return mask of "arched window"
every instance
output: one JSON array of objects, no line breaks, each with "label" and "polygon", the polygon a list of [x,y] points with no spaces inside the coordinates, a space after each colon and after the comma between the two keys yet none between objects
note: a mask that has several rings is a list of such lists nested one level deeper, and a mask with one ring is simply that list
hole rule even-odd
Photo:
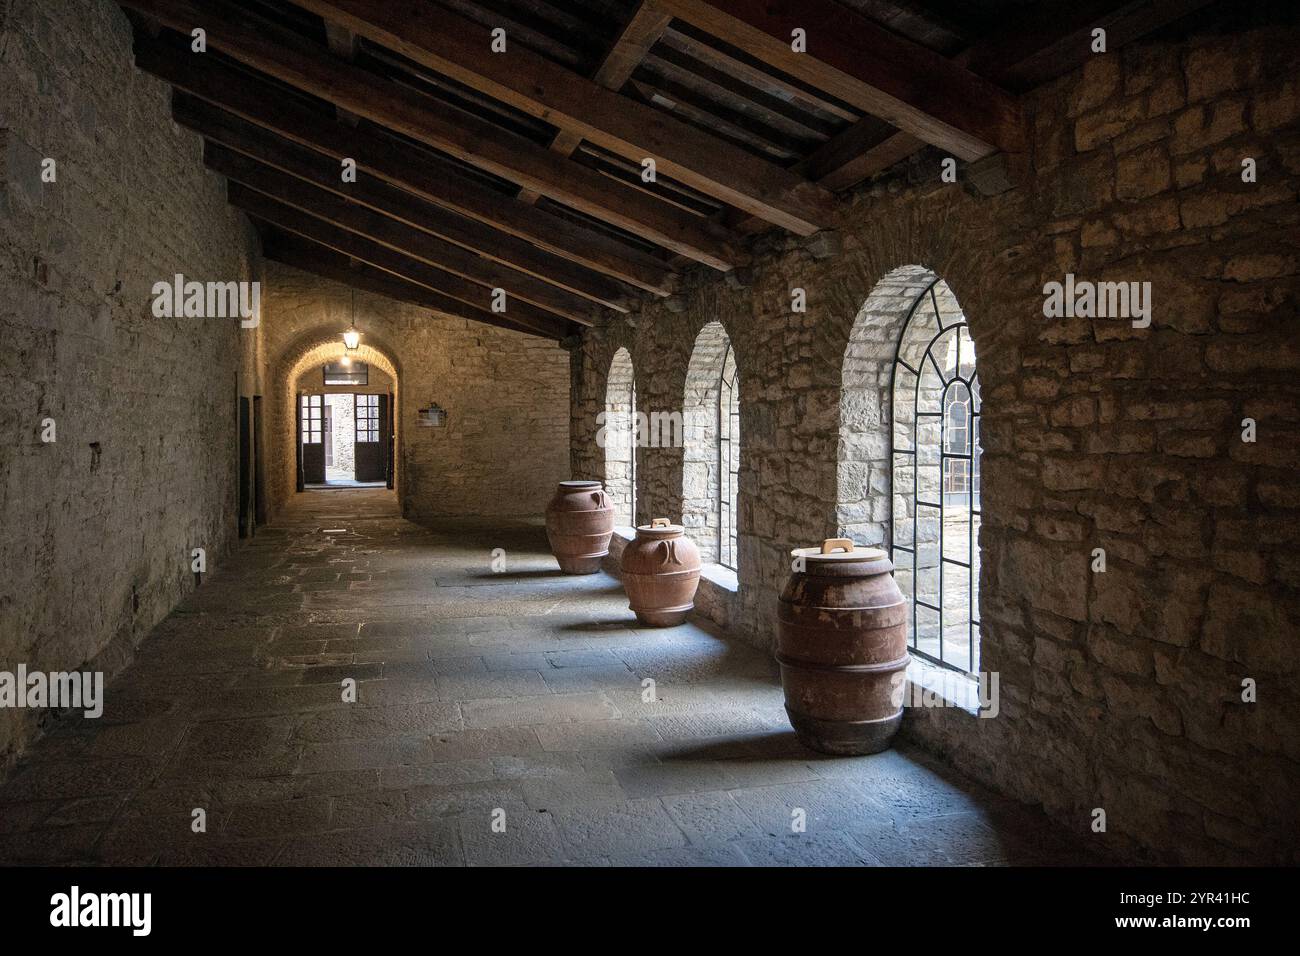
[{"label": "arched window", "polygon": [[698,334],[688,366],[683,408],[684,443],[682,505],[682,522],[700,549],[703,562],[722,564],[734,570],[738,567],[737,507],[739,484],[740,440],[739,381],[731,343],[720,322],[710,322]]},{"label": "arched window", "polygon": [[898,582],[912,603],[911,642],[917,652],[947,666],[975,673],[979,657],[978,605],[980,504],[980,391],[974,347],[964,315],[945,282],[935,278],[911,305],[898,340],[892,376],[892,512],[890,545]]},{"label": "arched window", "polygon": [[603,426],[605,461],[605,487],[615,510],[615,523],[621,527],[635,524],[636,504],[636,435],[635,421],[636,401],[634,371],[630,354],[626,348],[619,348],[613,357],[608,375]]}]

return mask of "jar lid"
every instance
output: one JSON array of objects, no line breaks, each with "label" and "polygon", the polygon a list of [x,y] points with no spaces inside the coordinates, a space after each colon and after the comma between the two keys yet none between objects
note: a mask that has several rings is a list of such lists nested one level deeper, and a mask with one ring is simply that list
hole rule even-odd
[{"label": "jar lid", "polygon": [[684,526],[672,523],[666,518],[654,518],[650,524],[635,527],[638,533],[648,537],[672,537],[677,535],[684,534]]},{"label": "jar lid", "polygon": [[559,487],[569,490],[585,490],[601,487],[601,482],[594,480],[565,480],[559,482]]},{"label": "jar lid", "polygon": [[803,557],[807,563],[855,562],[889,560],[886,552],[877,548],[856,546],[850,538],[825,539],[821,546],[794,549],[789,553],[796,558]]}]

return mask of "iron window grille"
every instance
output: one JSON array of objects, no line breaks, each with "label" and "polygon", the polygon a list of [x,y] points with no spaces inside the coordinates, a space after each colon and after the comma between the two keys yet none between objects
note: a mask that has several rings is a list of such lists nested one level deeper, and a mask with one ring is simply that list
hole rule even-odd
[{"label": "iron window grille", "polygon": [[734,571],[738,569],[738,534],[736,525],[739,477],[739,463],[740,412],[737,369],[733,350],[729,339],[725,347],[719,379],[717,418],[718,428],[718,563]]},{"label": "iron window grille", "polygon": [[[891,460],[891,558],[912,602],[910,645],[916,654],[942,666],[975,674],[978,661],[979,632],[978,605],[980,494],[980,387],[975,365],[975,350],[964,315],[954,308],[946,325],[935,290],[941,280],[933,280],[911,306],[897,341],[892,372]],[[958,646],[952,654],[946,644],[958,637],[965,617],[965,655]],[[929,488],[923,488],[922,474],[937,468]],[[910,514],[898,514],[898,504],[910,500]],[[953,626],[945,624],[945,614],[959,618]],[[965,615],[961,615],[962,583],[965,587]],[[910,409],[911,423],[899,418]],[[925,541],[932,530],[936,541]],[[924,326],[933,323],[933,334]]]},{"label": "iron window grille", "polygon": [[637,523],[637,450],[639,437],[637,423],[637,399],[635,379],[633,374],[629,387],[629,425],[628,429],[629,455],[629,479],[630,483],[628,492],[630,524],[635,527]]}]

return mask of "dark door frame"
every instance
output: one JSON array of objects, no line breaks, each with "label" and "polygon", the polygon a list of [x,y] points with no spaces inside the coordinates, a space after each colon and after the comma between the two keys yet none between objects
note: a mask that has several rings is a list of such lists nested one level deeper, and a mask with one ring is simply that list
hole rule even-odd
[{"label": "dark door frame", "polygon": [[296,489],[299,493],[305,490],[305,484],[303,462],[302,417],[302,403],[303,393],[297,392],[293,409],[296,425],[295,431],[296,443]]},{"label": "dark door frame", "polygon": [[237,408],[238,438],[238,538],[245,538],[251,536],[252,494],[252,440],[251,403],[249,397],[239,395]]}]

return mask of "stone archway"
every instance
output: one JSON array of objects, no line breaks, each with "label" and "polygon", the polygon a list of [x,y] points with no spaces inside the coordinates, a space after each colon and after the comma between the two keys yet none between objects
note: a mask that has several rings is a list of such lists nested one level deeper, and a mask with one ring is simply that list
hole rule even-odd
[{"label": "stone archway", "polygon": [[357,349],[349,353],[336,333],[315,330],[301,336],[283,351],[280,361],[275,364],[271,382],[273,423],[274,427],[272,463],[275,471],[271,496],[276,505],[284,503],[296,490],[296,431],[295,384],[303,373],[349,356],[355,361],[364,362],[380,370],[393,382],[394,424],[394,486],[400,499],[404,485],[402,381],[400,367],[387,349],[374,343],[374,337],[369,335]]}]

